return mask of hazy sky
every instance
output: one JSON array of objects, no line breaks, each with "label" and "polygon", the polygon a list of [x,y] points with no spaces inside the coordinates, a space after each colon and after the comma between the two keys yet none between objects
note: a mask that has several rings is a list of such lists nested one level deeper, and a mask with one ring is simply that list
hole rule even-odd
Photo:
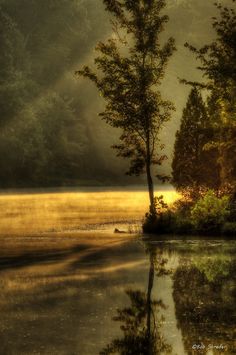
[{"label": "hazy sky", "polygon": [[[15,98],[22,100],[26,105],[25,112],[17,109],[17,121],[12,117],[7,120],[7,134],[1,139],[0,152],[3,158],[7,153],[13,179],[18,183],[21,167],[18,169],[18,161],[28,161],[28,183],[34,174],[34,162],[44,178],[48,173],[48,168],[58,160],[64,159],[65,163],[59,171],[65,174],[65,180],[69,176],[66,162],[71,161],[71,176],[82,184],[89,179],[103,183],[113,183],[117,178],[117,183],[140,182],[135,178],[125,178],[124,175],[128,162],[116,157],[116,152],[109,147],[118,142],[119,132],[105,124],[97,115],[103,110],[104,102],[93,83],[88,80],[76,77],[74,72],[86,64],[91,65],[96,54],[94,49],[98,41],[104,41],[113,35],[109,14],[104,10],[103,0],[0,0],[0,15],[3,20],[6,13],[14,25],[8,26],[8,19],[2,26],[1,49],[0,58],[7,68],[6,52],[12,60],[13,73],[17,72],[16,79],[12,79],[11,71],[2,73],[8,75],[5,84],[7,101],[3,97],[0,107],[10,111]],[[175,37],[177,49],[169,63],[161,89],[163,98],[171,100],[177,109],[160,134],[169,158],[162,168],[167,174],[170,170],[176,131],[179,127],[182,111],[191,87],[180,84],[179,77],[191,80],[201,80],[200,72],[196,68],[197,64],[192,53],[184,47],[185,42],[200,47],[212,41],[214,37],[211,18],[216,14],[214,0],[167,0],[167,5],[163,12],[169,15],[170,19],[161,38],[164,42],[170,36]],[[0,180],[9,180],[9,173],[4,159],[0,160]],[[56,150],[59,145],[62,152],[72,149],[72,155],[68,153],[66,157],[56,158],[52,155]],[[63,127],[61,141],[56,131],[56,125],[61,116],[61,124],[68,119],[67,126]],[[50,143],[47,151],[52,158],[52,162],[45,165],[44,159],[45,139]],[[34,139],[30,145],[25,133],[32,122],[32,130],[30,134]],[[9,80],[14,80],[10,88],[16,89],[15,94],[9,93]],[[232,0],[222,0],[223,4],[233,6]],[[64,112],[56,102],[54,98],[63,104]],[[37,130],[43,128],[43,135],[37,134]],[[30,152],[29,157],[25,160],[25,152]],[[70,126],[70,115],[75,123]],[[16,140],[20,149],[14,149]],[[52,177],[58,173],[52,169]],[[51,125],[51,134],[47,132]],[[53,136],[56,140],[51,144]],[[19,158],[16,157],[19,150]],[[65,140],[67,145],[63,146]]]}]

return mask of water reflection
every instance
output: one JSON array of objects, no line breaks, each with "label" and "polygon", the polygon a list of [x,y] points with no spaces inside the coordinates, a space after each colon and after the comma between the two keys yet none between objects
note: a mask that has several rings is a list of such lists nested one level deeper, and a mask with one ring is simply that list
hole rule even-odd
[{"label": "water reflection", "polygon": [[[235,241],[189,241],[179,240],[163,241],[144,240],[126,235],[84,233],[59,237],[43,236],[22,238],[10,237],[0,239],[0,269],[1,281],[0,310],[1,314],[0,327],[0,354],[8,355],[13,354],[93,355],[98,354],[144,355],[167,354],[177,355],[200,354],[235,354],[235,312],[236,280]],[[219,346],[223,344],[224,348],[209,348],[209,346]],[[195,349],[194,345],[205,346],[201,349]]]},{"label": "water reflection", "polygon": [[129,298],[130,306],[117,310],[117,315],[112,319],[116,322],[120,322],[121,324],[120,328],[124,336],[115,339],[100,352],[100,355],[116,354],[137,355],[146,354],[150,355],[161,354],[172,354],[172,348],[165,338],[162,333],[162,325],[165,320],[164,315],[160,316],[160,309],[165,310],[166,306],[161,299],[153,298],[152,294],[154,283],[154,276],[159,277],[170,274],[172,272],[166,268],[167,261],[169,260],[163,257],[163,250],[148,244],[146,244],[146,251],[149,255],[149,269],[147,291],[143,292],[140,290],[127,290],[126,293]]},{"label": "water reflection", "polygon": [[[214,242],[176,243],[171,242],[161,243],[156,243],[145,241],[144,246],[149,258],[148,282],[146,292],[139,290],[130,289],[126,291],[129,301],[129,305],[121,309],[117,309],[117,315],[113,318],[113,322],[119,322],[122,336],[116,338],[101,351],[100,355],[116,354],[129,355],[179,354],[180,348],[176,349],[171,344],[170,333],[163,331],[163,324],[165,324],[165,312],[167,307],[161,298],[153,297],[153,290],[154,282],[158,282],[158,278],[167,276],[172,278],[172,294],[175,307],[175,316],[178,328],[181,332],[183,348],[181,354],[236,354],[236,314],[235,309],[236,285],[235,281],[236,277],[235,243]],[[173,265],[170,269],[171,260]],[[179,260],[176,262],[176,255]]]},{"label": "water reflection", "polygon": [[236,306],[235,298],[236,294],[236,264],[234,257],[220,253],[213,255],[205,255],[200,259],[197,254],[191,258],[182,258],[179,266],[174,273],[173,294],[176,310],[176,316],[178,324],[182,332],[184,346],[187,354],[192,354],[193,349],[198,350],[199,355],[208,353],[217,354],[223,353],[232,354],[236,352],[236,332],[235,328],[236,314],[235,312]]}]

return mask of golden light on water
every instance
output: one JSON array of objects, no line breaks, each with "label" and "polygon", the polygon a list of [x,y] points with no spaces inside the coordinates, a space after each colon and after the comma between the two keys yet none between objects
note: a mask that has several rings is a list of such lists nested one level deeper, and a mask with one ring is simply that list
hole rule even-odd
[{"label": "golden light on water", "polygon": [[[95,229],[100,225],[123,224],[141,221],[148,209],[148,195],[146,191],[126,191],[107,191],[85,192],[69,192],[26,194],[0,195],[0,234],[25,234],[47,232],[51,232],[70,231]],[[168,190],[164,191],[158,191],[157,195],[163,195],[165,200],[169,204],[173,203],[178,197],[178,194],[173,190]]]}]

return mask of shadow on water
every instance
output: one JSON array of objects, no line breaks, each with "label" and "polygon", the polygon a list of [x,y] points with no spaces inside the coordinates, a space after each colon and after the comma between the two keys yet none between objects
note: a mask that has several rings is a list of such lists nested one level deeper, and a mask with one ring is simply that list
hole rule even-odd
[{"label": "shadow on water", "polygon": [[[118,354],[123,355],[155,355],[162,354],[185,355],[202,354],[207,355],[236,354],[236,322],[236,261],[235,257],[236,245],[234,241],[211,240],[205,241],[194,240],[190,241],[171,240],[167,241],[144,240],[127,237],[120,239],[111,235],[108,239],[99,237],[91,236],[90,242],[86,236],[80,244],[78,237],[70,240],[64,238],[59,242],[51,239],[45,244],[40,240],[37,247],[34,240],[30,246],[25,242],[28,249],[21,248],[15,256],[2,244],[0,256],[1,280],[0,309],[1,313],[0,330],[0,353],[7,355],[15,354],[96,355]],[[194,345],[199,345],[202,349],[195,349]],[[13,252],[15,240],[12,240]]]},{"label": "shadow on water", "polygon": [[88,243],[84,242],[80,244],[77,242],[76,244],[69,247],[61,248],[49,247],[42,249],[38,248],[36,249],[30,249],[27,251],[18,251],[17,248],[12,248],[5,253],[0,255],[0,272],[43,264],[50,264],[62,262],[67,259],[70,260],[69,265],[69,270],[74,270],[86,266],[86,268],[92,267],[96,264],[103,265],[107,264],[114,257],[118,264],[121,260],[129,259],[128,251],[132,251],[132,246],[127,245],[118,238],[117,240],[113,240],[104,244],[94,246]]},{"label": "shadow on water", "polygon": [[91,246],[84,244],[83,245],[79,245],[67,250],[55,249],[42,250],[32,251],[27,252],[16,255],[0,256],[0,272],[4,270],[11,269],[16,269],[39,264],[44,263],[51,263],[55,262],[56,263],[65,259],[75,254],[89,249]]},{"label": "shadow on water", "polygon": [[130,253],[133,257],[132,261],[136,260],[135,253],[136,247],[135,243],[129,243],[114,243],[111,245],[105,246],[101,248],[92,250],[88,253],[82,256],[78,259],[71,262],[69,266],[70,270],[75,270],[84,266],[89,269],[90,268],[94,268],[94,266],[105,266],[117,264],[118,265],[130,261]]}]

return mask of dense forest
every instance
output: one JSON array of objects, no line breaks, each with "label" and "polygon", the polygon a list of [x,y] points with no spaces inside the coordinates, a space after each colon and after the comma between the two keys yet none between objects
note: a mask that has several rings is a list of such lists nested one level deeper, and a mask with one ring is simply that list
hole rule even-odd
[{"label": "dense forest", "polygon": [[[80,64],[87,63],[93,55],[93,48],[97,42],[111,33],[111,26],[102,1],[97,1],[95,8],[93,0],[81,1],[69,0],[31,1],[0,0],[0,64],[0,187],[62,186],[66,185],[97,184],[139,183],[143,181],[130,177],[125,178],[126,163],[116,157],[110,148],[118,135],[113,129],[105,126],[97,116],[104,103],[90,83],[76,79],[74,73]],[[178,92],[178,100],[175,104],[177,110],[172,119],[163,130],[162,139],[173,143],[166,145],[166,152],[169,158],[165,167],[161,168],[164,172],[170,173],[170,169],[175,132],[178,127],[182,109],[189,89],[178,82],[178,76],[182,78],[185,74],[197,81],[200,76],[194,66],[194,60],[183,47],[186,40],[196,45],[202,45],[213,36],[209,24],[214,8],[213,4],[202,1],[172,1],[168,2],[166,10],[170,18],[166,32],[167,36],[174,34],[178,51],[171,62],[163,86],[163,93],[166,98],[173,100]],[[203,10],[209,17],[202,18],[201,14]]]},{"label": "dense forest", "polygon": [[102,36],[102,32],[106,31],[106,21],[100,32],[99,23],[104,14],[99,7],[94,8],[94,1],[81,2],[72,0],[24,1],[7,0],[0,2],[0,44],[1,48],[0,55],[0,126],[0,186],[53,186],[78,184],[92,175],[105,175],[106,167],[101,158],[96,156],[96,150],[93,146],[94,140],[89,137],[94,133],[89,121],[85,119],[86,93],[82,97],[73,82],[74,64],[85,57],[91,48],[90,43]]},{"label": "dense forest", "polygon": [[[173,173],[173,183],[179,190],[188,188],[192,189],[211,188],[219,192],[222,191],[235,193],[236,179],[236,101],[235,97],[236,89],[236,12],[234,8],[224,7],[220,4],[214,4],[218,11],[218,16],[212,19],[212,26],[216,35],[214,41],[198,48],[186,42],[186,47],[195,55],[200,64],[197,69],[203,73],[203,78],[202,82],[195,82],[184,79],[183,82],[194,87],[189,96],[186,106],[183,111],[180,128],[177,132],[174,150],[174,158],[172,163]],[[205,90],[207,96],[205,104],[202,98],[200,91]]]}]

